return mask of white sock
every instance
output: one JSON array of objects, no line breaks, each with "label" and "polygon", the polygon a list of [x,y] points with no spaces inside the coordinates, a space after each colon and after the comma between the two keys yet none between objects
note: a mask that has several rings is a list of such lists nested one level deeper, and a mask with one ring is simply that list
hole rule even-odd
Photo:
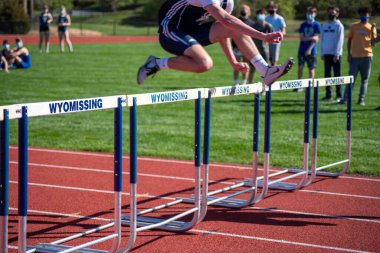
[{"label": "white sock", "polygon": [[239,82],[236,78],[234,81],[234,85],[238,85],[239,83]]},{"label": "white sock", "polygon": [[242,85],[245,85],[247,82],[247,80],[245,79],[242,80]]},{"label": "white sock", "polygon": [[156,62],[160,70],[167,69],[169,68],[168,63],[168,59],[170,58],[159,58],[155,60],[157,61]]},{"label": "white sock", "polygon": [[258,72],[259,72],[261,76],[265,76],[266,73],[268,68],[269,67],[267,62],[264,60],[260,54],[259,54],[255,56],[250,60],[250,61]]}]

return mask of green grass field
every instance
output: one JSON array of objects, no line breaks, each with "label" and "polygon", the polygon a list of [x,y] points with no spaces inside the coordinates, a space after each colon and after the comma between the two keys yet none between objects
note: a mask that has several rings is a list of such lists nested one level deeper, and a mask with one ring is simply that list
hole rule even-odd
[{"label": "green grass field", "polygon": [[[74,45],[76,52],[60,54],[57,45],[52,45],[50,54],[39,54],[36,46],[29,46],[32,55],[33,67],[28,70],[12,70],[10,74],[0,73],[0,105],[80,98],[126,94],[133,94],[202,87],[226,86],[232,84],[232,72],[218,44],[207,48],[214,61],[214,68],[207,73],[201,74],[186,73],[170,70],[158,73],[153,79],[148,79],[143,86],[137,86],[135,79],[136,71],[150,53],[163,58],[168,55],[156,43],[133,43],[131,44],[104,44]],[[36,147],[113,152],[113,111],[99,111],[29,119],[29,146]],[[139,155],[183,159],[191,160],[193,155],[193,102],[183,102],[170,104],[140,107],[138,117]],[[213,99],[211,161],[216,162],[251,164],[253,105],[253,96],[241,96],[233,98]],[[359,82],[355,85],[353,97],[352,166],[349,173],[380,176],[380,160],[379,156],[380,144],[380,111],[375,109],[380,105],[380,88],[377,80],[379,59],[374,56],[373,67],[365,107],[357,105]],[[302,167],[304,93],[286,92],[273,93],[273,103],[271,147],[271,166]],[[345,107],[321,101],[319,129],[318,166],[345,159]],[[282,60],[289,56],[296,56],[298,42],[284,41],[282,47]],[[129,154],[128,109],[124,113],[124,153]],[[11,144],[17,144],[17,121],[11,121]],[[264,96],[261,105],[261,115],[260,130],[263,137],[264,115]],[[323,63],[319,61],[316,77],[323,77]],[[296,67],[282,79],[296,79]],[[344,61],[342,74],[347,75],[347,63]],[[320,92],[320,98],[324,96],[323,88]],[[374,54],[379,55],[379,46]],[[254,81],[259,81],[257,76]]]}]

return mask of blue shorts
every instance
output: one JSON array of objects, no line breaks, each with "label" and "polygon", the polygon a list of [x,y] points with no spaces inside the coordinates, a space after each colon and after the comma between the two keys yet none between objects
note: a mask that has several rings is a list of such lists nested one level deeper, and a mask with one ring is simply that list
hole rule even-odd
[{"label": "blue shorts", "polygon": [[189,33],[183,31],[177,30],[171,30],[165,33],[160,33],[159,38],[160,43],[163,49],[172,54],[177,55],[183,55],[186,49],[194,45],[201,44],[199,45],[206,46],[211,44],[209,39],[210,31],[213,22],[209,22],[199,27],[196,31]]},{"label": "blue shorts", "polygon": [[18,68],[23,69],[27,69],[31,67],[31,63],[29,62],[22,61],[20,62],[15,66]]},{"label": "blue shorts", "polygon": [[315,69],[317,65],[317,56],[315,55],[309,55],[307,56],[303,53],[298,53],[298,66],[303,66],[305,63],[306,62],[309,69]]}]

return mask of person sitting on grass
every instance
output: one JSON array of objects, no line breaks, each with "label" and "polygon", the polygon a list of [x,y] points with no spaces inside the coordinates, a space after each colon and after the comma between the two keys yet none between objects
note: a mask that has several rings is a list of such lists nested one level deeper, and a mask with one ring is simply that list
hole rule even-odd
[{"label": "person sitting on grass", "polygon": [[158,58],[153,56],[149,56],[145,63],[139,69],[137,75],[137,83],[142,85],[146,78],[160,70],[168,69],[172,69],[197,73],[205,72],[211,69],[213,65],[212,59],[204,48],[204,46],[219,42],[222,48],[224,53],[233,69],[245,73],[250,69],[247,63],[237,61],[232,50],[230,39],[233,39],[237,46],[245,58],[249,60],[262,77],[264,85],[270,85],[290,70],[293,64],[293,58],[287,59],[283,65],[270,67],[260,54],[251,37],[272,43],[279,43],[283,38],[282,32],[266,33],[260,32],[250,27],[238,18],[231,15],[234,4],[234,0],[167,0],[162,5],[159,12],[159,40],[162,47],[168,52],[176,56],[168,58]]},{"label": "person sitting on grass", "polygon": [[9,69],[7,61],[5,57],[1,54],[0,55],[0,70],[3,69],[5,69],[3,70],[7,73],[9,73]]},{"label": "person sitting on grass", "polygon": [[4,69],[4,71],[8,73],[9,71],[9,67],[10,67],[8,62],[12,57],[11,48],[10,50],[10,45],[8,42],[8,40],[4,40],[3,43],[3,48],[1,52],[0,53],[0,69]]},{"label": "person sitting on grass", "polygon": [[23,69],[27,69],[31,67],[31,58],[29,52],[29,50],[25,47],[24,46],[22,41],[20,38],[16,38],[16,48],[12,51],[12,55],[14,58],[14,65],[18,68]]}]

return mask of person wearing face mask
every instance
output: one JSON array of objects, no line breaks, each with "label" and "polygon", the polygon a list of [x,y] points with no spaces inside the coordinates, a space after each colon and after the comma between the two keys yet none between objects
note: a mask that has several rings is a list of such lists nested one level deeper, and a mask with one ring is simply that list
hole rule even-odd
[{"label": "person wearing face mask", "polygon": [[[250,20],[251,12],[251,8],[247,5],[243,4],[241,8],[241,10],[239,18],[241,20],[247,25],[251,27],[253,27],[255,23],[251,18]],[[237,61],[242,62],[249,64],[249,72],[250,74],[253,66],[249,61],[249,60],[244,57],[238,48],[234,40],[231,40],[232,49]],[[239,73],[238,69],[233,71],[234,85],[238,85],[239,83]],[[247,79],[248,73],[246,72],[242,72],[242,85],[243,85],[247,83]],[[248,82],[251,84],[252,80]]]},{"label": "person wearing face mask", "polygon": [[3,43],[3,48],[1,52],[1,54],[8,62],[8,63],[13,59],[12,52],[12,48],[11,50],[10,45],[8,41],[9,40],[4,40]]},{"label": "person wearing face mask", "polygon": [[[269,15],[266,16],[265,21],[271,25],[273,29],[273,32],[281,32],[284,36],[286,33],[286,24],[284,18],[280,15],[277,14],[278,8],[278,4],[274,3],[276,2],[271,1],[267,7],[267,12],[268,10]],[[272,66],[274,66],[278,63],[279,58],[281,43],[270,43],[269,46],[269,55],[270,61]]]},{"label": "person wearing face mask", "polygon": [[60,51],[63,52],[64,52],[64,43],[66,42],[67,46],[68,45],[70,53],[71,52],[73,52],[73,47],[69,37],[68,25],[69,27],[71,24],[71,20],[69,15],[68,15],[64,6],[62,6],[61,5],[60,14],[58,17],[58,32],[60,44]]},{"label": "person wearing face mask", "polygon": [[17,68],[23,69],[27,69],[31,67],[31,58],[28,49],[24,46],[22,41],[20,38],[16,38],[16,48],[12,51],[12,55],[14,58],[14,63]]},{"label": "person wearing face mask", "polygon": [[[331,77],[333,68],[335,78],[341,76],[341,59],[343,50],[344,36],[344,28],[342,24],[338,19],[339,13],[339,8],[332,6],[328,7],[328,17],[329,21],[322,25],[321,31],[320,48],[320,52],[321,58],[324,62],[324,77]],[[342,99],[342,90],[341,85],[336,85],[336,99],[335,103],[339,103]],[[332,86],[326,86],[326,97],[322,100],[328,101],[332,101]]]},{"label": "person wearing face mask", "polygon": [[[266,16],[266,12],[264,8],[260,8],[256,10],[256,21],[254,25],[252,27],[258,31],[262,32],[263,33],[269,33],[273,32],[273,29],[271,25],[265,21]],[[269,54],[268,43],[261,40],[259,40],[255,38],[253,38],[253,40],[262,57],[268,62],[269,62]],[[253,82],[254,73],[255,69],[252,65],[252,67],[249,72],[248,80],[249,84]]]},{"label": "person wearing face mask", "polygon": [[[354,84],[357,78],[358,72],[360,72],[361,78],[361,83],[358,101],[358,105],[365,106],[365,102],[364,99],[367,91],[368,83],[371,71],[371,66],[373,54],[373,49],[377,36],[377,32],[374,25],[369,23],[369,19],[371,14],[371,9],[367,7],[361,7],[358,11],[360,21],[352,24],[350,27],[348,36],[347,47],[348,55],[347,59],[349,63],[349,75],[354,75]],[[341,103],[345,105],[348,91],[346,85],[344,96],[344,98]]]},{"label": "person wearing face mask", "polygon": [[49,26],[50,24],[53,20],[52,14],[49,11],[49,9],[47,5],[44,5],[44,7],[43,11],[40,15],[39,19],[40,23],[40,27],[39,29],[40,35],[39,48],[41,53],[42,51],[42,46],[44,39],[45,41],[45,52],[48,53],[49,51],[49,44],[50,30]]},{"label": "person wearing face mask", "polygon": [[1,52],[0,53],[0,70],[3,69],[4,69],[4,71],[8,73],[9,71],[9,66],[8,61],[6,57],[7,56],[11,55],[10,45],[9,44],[7,40],[4,40],[3,43],[3,48]]},{"label": "person wearing face mask", "polygon": [[[302,79],[303,73],[303,69],[306,62],[309,70],[309,78],[314,78],[315,74],[315,69],[317,65],[317,59],[316,55],[317,51],[317,41],[318,43],[321,27],[319,22],[315,21],[317,10],[315,7],[308,7],[306,14],[306,21],[302,23],[299,29],[299,34],[300,42],[298,52],[298,79]],[[303,89],[296,89],[293,91],[300,91]]]}]

